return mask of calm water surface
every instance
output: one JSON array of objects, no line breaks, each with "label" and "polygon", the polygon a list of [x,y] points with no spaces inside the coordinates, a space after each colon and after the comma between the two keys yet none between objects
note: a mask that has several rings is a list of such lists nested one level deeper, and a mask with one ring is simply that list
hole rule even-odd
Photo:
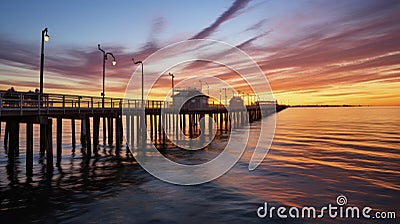
[{"label": "calm water surface", "polygon": [[[121,158],[117,159],[109,148],[99,150],[102,156],[86,161],[78,149],[73,154],[70,139],[71,134],[66,122],[63,137],[63,160],[60,168],[55,168],[52,176],[46,176],[44,166],[39,163],[37,127],[34,131],[36,135],[35,140],[34,175],[31,180],[25,178],[25,151],[24,128],[21,124],[21,150],[15,166],[10,166],[1,141],[0,156],[0,223],[32,222],[37,223],[226,223],[262,223],[271,222],[312,223],[355,222],[366,223],[372,220],[360,219],[330,219],[327,214],[323,219],[259,219],[255,211],[265,202],[272,206],[312,206],[320,208],[329,204],[336,205],[336,196],[345,195],[348,200],[347,206],[371,207],[375,210],[396,212],[397,220],[383,220],[392,223],[398,223],[400,210],[400,107],[363,107],[361,108],[290,108],[278,113],[276,133],[273,144],[266,159],[255,171],[247,171],[248,163],[256,143],[252,138],[249,142],[248,148],[240,161],[225,175],[211,182],[197,186],[179,186],[165,183],[151,176],[137,164],[122,154]],[[226,143],[226,139],[220,139],[202,151],[194,152],[172,149],[166,152],[168,157],[188,163],[215,157]],[[256,137],[260,123],[256,122],[252,124],[251,135]]]}]

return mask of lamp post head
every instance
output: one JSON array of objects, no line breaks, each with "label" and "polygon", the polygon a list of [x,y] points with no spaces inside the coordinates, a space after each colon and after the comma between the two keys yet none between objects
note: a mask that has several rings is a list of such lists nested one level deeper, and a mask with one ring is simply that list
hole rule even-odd
[{"label": "lamp post head", "polygon": [[50,38],[48,34],[48,28],[45,28],[42,32],[42,36],[44,41],[47,42],[51,39]]},{"label": "lamp post head", "polygon": [[139,64],[139,63],[143,65],[142,61],[135,61],[133,57],[132,60],[134,64]]},{"label": "lamp post head", "polygon": [[112,64],[114,67],[117,63],[115,60],[113,60]]}]

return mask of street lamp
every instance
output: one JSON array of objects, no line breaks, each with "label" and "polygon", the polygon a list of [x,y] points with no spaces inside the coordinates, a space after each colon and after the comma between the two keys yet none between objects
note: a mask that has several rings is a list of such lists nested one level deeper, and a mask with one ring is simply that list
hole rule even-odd
[{"label": "street lamp", "polygon": [[226,92],[227,88],[223,88],[221,89],[220,90],[220,102],[223,100],[221,98],[222,94],[222,90],[224,90],[225,105],[227,105],[227,93]]},{"label": "street lamp", "polygon": [[175,76],[171,73],[169,73],[169,77],[170,75],[172,79],[172,93],[171,98],[174,94],[174,78]]},{"label": "street lamp", "polygon": [[221,88],[219,93],[220,97],[220,99],[219,100],[221,106],[222,103],[222,98],[221,100],[222,96],[222,90]]},{"label": "street lamp", "polygon": [[48,34],[48,28],[44,28],[46,29],[42,30],[41,43],[41,55],[40,72],[40,94],[43,94],[43,79],[44,61],[44,42],[48,42],[50,38]]},{"label": "street lamp", "polygon": [[103,54],[103,87],[101,95],[102,97],[102,108],[104,108],[105,89],[105,62],[107,59],[107,55],[110,55],[113,59],[112,65],[115,66],[116,64],[116,60],[113,54],[109,52],[106,53],[102,48],[101,50],[100,44],[98,44],[98,48]]},{"label": "street lamp", "polygon": [[141,79],[142,83],[141,84],[141,108],[143,109],[143,113],[140,119],[141,121],[139,124],[139,130],[142,132],[141,141],[138,141],[143,145],[145,144],[146,138],[146,134],[147,132],[142,130],[145,130],[146,122],[145,114],[144,97],[144,83],[143,66],[143,62],[141,61],[136,61],[136,63],[133,57],[132,59],[133,63],[136,64],[141,64],[141,71],[142,69]]},{"label": "street lamp", "polygon": [[143,62],[141,61],[136,61],[136,63],[133,57],[132,60],[134,64],[139,64],[140,62],[142,70],[141,79],[142,83],[141,96],[141,107],[144,108],[144,82],[143,67]]},{"label": "street lamp", "polygon": [[226,92],[227,88],[224,88],[225,98],[225,105],[228,105],[227,100],[227,93]]},{"label": "street lamp", "polygon": [[207,86],[207,94],[209,97],[209,85],[206,81],[205,83]]}]

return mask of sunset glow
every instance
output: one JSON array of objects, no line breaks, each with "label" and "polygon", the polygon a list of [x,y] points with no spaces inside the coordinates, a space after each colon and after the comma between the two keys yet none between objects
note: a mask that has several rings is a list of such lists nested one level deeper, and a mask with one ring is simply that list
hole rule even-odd
[{"label": "sunset glow", "polygon": [[[108,60],[106,66],[106,91],[108,97],[123,97],[125,89],[132,74],[139,66],[133,64],[131,58],[142,60],[167,45],[180,41],[192,39],[211,39],[225,42],[242,50],[255,60],[269,81],[275,97],[281,103],[294,105],[307,104],[400,105],[400,2],[396,1],[242,1],[183,2],[179,1],[137,3],[133,1],[113,3],[105,1],[83,3],[76,1],[60,2],[44,1],[45,9],[33,2],[18,3],[13,1],[2,3],[0,18],[0,89],[5,90],[12,86],[18,91],[28,91],[39,87],[40,42],[40,31],[47,26],[50,39],[45,46],[45,73],[44,92],[100,96],[102,88],[102,57],[97,48],[97,44],[115,55],[117,64],[113,66],[112,60]],[[199,62],[173,69],[176,84],[193,74],[218,77],[231,83],[237,91],[252,94],[246,83],[236,77],[235,72],[212,63]],[[170,90],[170,78],[167,73],[152,91],[157,99],[157,91],[161,93]],[[209,91],[219,91],[221,86],[209,82]],[[148,72],[144,62],[144,73]]]}]

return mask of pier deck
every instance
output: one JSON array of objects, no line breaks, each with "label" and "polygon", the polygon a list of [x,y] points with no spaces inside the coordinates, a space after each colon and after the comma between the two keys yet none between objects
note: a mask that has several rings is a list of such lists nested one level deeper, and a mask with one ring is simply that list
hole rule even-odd
[{"label": "pier deck", "polygon": [[[198,125],[206,115],[215,121],[218,133],[227,133],[230,128],[239,126],[247,122],[252,122],[262,118],[262,112],[271,113],[282,110],[285,106],[275,104],[275,102],[258,103],[253,105],[247,105],[243,110],[228,110],[224,105],[209,105],[205,108],[197,109],[181,109],[178,114],[171,111],[171,102],[157,101],[144,101],[145,111],[141,107],[141,101],[136,99],[108,98],[74,95],[25,93],[21,92],[0,91],[0,128],[2,121],[6,123],[4,133],[4,145],[11,162],[19,153],[19,123],[26,123],[26,151],[27,156],[26,163],[27,175],[32,175],[33,155],[33,124],[40,124],[40,155],[46,158],[46,165],[50,172],[53,168],[53,138],[52,134],[53,118],[56,122],[56,132],[57,146],[56,165],[61,162],[63,119],[71,119],[72,140],[72,147],[76,148],[75,120],[81,120],[81,134],[80,141],[87,157],[91,157],[92,153],[97,154],[100,140],[99,132],[100,128],[100,121],[102,121],[103,139],[104,145],[113,145],[115,140],[116,155],[118,155],[124,139],[129,139],[131,147],[139,147],[147,138],[147,133],[152,142],[161,146],[165,146],[168,140],[166,132],[178,133],[178,126],[190,138],[196,137],[200,129]],[[123,127],[123,119],[125,119],[125,134]],[[207,127],[213,128],[210,122]]]}]

